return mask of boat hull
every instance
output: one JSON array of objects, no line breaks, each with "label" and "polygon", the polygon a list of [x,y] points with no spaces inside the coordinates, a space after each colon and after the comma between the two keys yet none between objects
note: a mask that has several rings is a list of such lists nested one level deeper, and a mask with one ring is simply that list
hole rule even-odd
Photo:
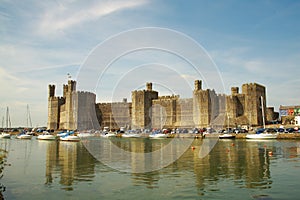
[{"label": "boat hull", "polygon": [[61,136],[60,141],[65,141],[76,142],[80,141],[80,137],[76,136],[70,136],[72,135],[68,136],[62,137]]},{"label": "boat hull", "polygon": [[276,139],[278,135],[279,134],[264,133],[260,133],[262,134],[248,134],[246,135],[246,139]]},{"label": "boat hull", "polygon": [[30,135],[24,134],[23,135],[19,135],[15,137],[18,139],[30,139],[34,136]]},{"label": "boat hull", "polygon": [[223,135],[219,135],[219,139],[234,139],[237,137],[235,135],[229,134],[221,134]]},{"label": "boat hull", "polygon": [[139,134],[123,134],[122,137],[127,138],[139,138],[142,136]]},{"label": "boat hull", "polygon": [[169,137],[168,136],[168,134],[151,134],[150,133],[149,138],[154,139],[161,139]]},{"label": "boat hull", "polygon": [[36,138],[39,140],[55,140],[58,138],[56,136],[52,135],[40,135]]},{"label": "boat hull", "polygon": [[0,139],[4,138],[8,139],[12,137],[11,136],[9,133],[4,133],[0,134]]},{"label": "boat hull", "polygon": [[114,133],[105,133],[107,134],[102,134],[101,137],[114,137],[118,136]]}]

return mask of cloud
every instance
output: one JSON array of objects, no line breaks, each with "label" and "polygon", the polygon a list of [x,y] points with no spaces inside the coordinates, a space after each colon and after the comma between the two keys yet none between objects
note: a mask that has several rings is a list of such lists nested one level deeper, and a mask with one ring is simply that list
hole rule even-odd
[{"label": "cloud", "polygon": [[[127,9],[134,8],[143,5],[148,2],[144,0],[135,1],[131,0],[129,1],[113,1],[99,2],[87,5],[81,5],[77,5],[73,3],[67,3],[69,2],[62,3],[57,7],[53,9],[48,9],[43,16],[39,26],[38,32],[42,35],[46,35],[53,34],[62,33],[70,28],[74,27],[87,22],[95,20],[113,13]],[[81,7],[84,6],[85,8]]]}]

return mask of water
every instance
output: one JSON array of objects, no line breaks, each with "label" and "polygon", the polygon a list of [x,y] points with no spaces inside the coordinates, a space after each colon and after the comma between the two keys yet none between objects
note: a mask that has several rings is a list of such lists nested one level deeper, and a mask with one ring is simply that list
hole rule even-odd
[{"label": "water", "polygon": [[[300,170],[300,141],[292,140],[251,141],[247,140],[226,140],[218,142],[208,156],[200,159],[198,155],[203,140],[195,140],[192,145],[195,149],[190,148],[175,162],[160,170],[144,173],[127,173],[118,171],[107,166],[98,161],[90,154],[82,143],[46,141],[39,141],[34,138],[30,140],[19,140],[15,139],[5,140],[0,140],[0,170],[1,174],[0,183],[0,190],[5,199],[113,199],[237,199],[298,199],[300,194],[299,190]],[[128,139],[116,138],[113,143],[130,152],[133,148],[143,152],[147,146],[156,149],[168,143],[170,139],[155,140],[145,139]],[[105,140],[105,138],[98,138],[95,140]],[[120,158],[120,163],[126,162]]]}]

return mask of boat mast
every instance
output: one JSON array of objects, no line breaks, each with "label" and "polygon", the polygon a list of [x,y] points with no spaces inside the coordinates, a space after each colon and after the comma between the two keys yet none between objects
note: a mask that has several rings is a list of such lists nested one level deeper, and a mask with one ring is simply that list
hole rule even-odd
[{"label": "boat mast", "polygon": [[32,127],[32,123],[30,113],[29,106],[27,103],[27,127],[30,127],[28,126],[29,124],[31,129]]},{"label": "boat mast", "polygon": [[229,116],[227,112],[227,129],[229,132]]},{"label": "boat mast", "polygon": [[265,129],[265,119],[264,106],[263,96],[261,96],[261,100],[262,112],[263,128]]},{"label": "boat mast", "polygon": [[6,113],[6,131],[8,129],[9,123],[9,109],[7,106]]},{"label": "boat mast", "polygon": [[112,114],[110,114],[110,120],[109,124],[110,122],[109,126],[110,132],[111,130],[112,124],[111,119],[112,121]]},{"label": "boat mast", "polygon": [[2,118],[2,130],[4,127],[4,115]]},{"label": "boat mast", "polygon": [[162,122],[162,107],[160,107],[160,129],[162,130],[163,127]]}]

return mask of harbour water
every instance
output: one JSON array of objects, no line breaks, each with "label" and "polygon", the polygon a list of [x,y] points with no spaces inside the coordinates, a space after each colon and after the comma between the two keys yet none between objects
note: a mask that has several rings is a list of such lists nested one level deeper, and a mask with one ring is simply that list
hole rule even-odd
[{"label": "harbour water", "polygon": [[[40,141],[33,138],[29,140],[20,140],[14,139],[0,140],[1,156],[1,169],[0,188],[4,199],[143,199],[269,199],[298,199],[300,194],[299,190],[300,170],[300,140],[274,140],[256,141],[240,139],[232,140],[219,140],[207,156],[199,159],[199,150],[204,141],[210,139],[196,139],[186,151],[183,155],[169,165],[159,170],[142,173],[128,173],[119,171],[108,166],[97,160],[86,148],[83,142],[72,142]],[[164,139],[154,140],[140,138],[136,139],[114,138],[113,143],[128,151],[148,151],[152,149],[157,149],[169,143],[171,139]],[[120,157],[119,161],[120,165],[127,162]],[[92,140],[109,140],[100,137]]]}]

